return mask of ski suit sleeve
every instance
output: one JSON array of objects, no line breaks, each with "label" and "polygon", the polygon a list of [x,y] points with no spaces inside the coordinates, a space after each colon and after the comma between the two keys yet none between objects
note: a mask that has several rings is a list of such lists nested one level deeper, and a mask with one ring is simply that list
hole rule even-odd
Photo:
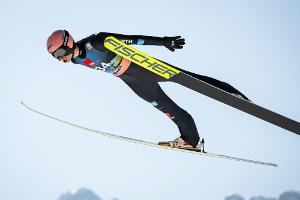
[{"label": "ski suit sleeve", "polygon": [[100,33],[96,35],[98,36],[96,37],[100,39],[100,41],[104,41],[105,38],[109,36],[112,36],[116,38],[129,45],[131,44],[142,45],[154,45],[163,46],[165,41],[163,37],[146,36],[142,35],[125,35],[121,34],[104,32],[100,32]]},{"label": "ski suit sleeve", "polygon": [[127,35],[112,33],[105,32],[101,32],[96,35],[95,36],[92,42],[91,42],[94,47],[99,50],[103,50],[105,49],[104,44],[105,37],[112,36],[120,40],[129,45],[131,44],[142,45],[151,45],[164,46],[170,50],[171,51],[175,51],[175,49],[182,49],[184,44],[185,44],[185,39],[180,36],[172,37],[156,37],[152,36],[136,35]]}]

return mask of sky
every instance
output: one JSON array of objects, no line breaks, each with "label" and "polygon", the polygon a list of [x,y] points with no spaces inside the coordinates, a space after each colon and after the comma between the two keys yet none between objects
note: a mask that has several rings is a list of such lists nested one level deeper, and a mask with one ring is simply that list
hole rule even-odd
[{"label": "sky", "polygon": [[174,83],[162,83],[162,88],[174,101],[193,116],[201,137],[206,138],[206,151],[277,163],[279,168],[267,167],[187,154],[113,140],[62,124],[30,112],[20,105],[21,100],[38,110],[86,127],[153,142],[173,139],[179,136],[178,130],[171,120],[138,97],[119,79],[108,74],[78,65],[61,63],[51,57],[46,51],[46,39],[56,29],[66,29],[77,40],[102,31],[126,34],[137,34],[159,36],[173,36],[180,35],[186,39],[186,47],[173,53],[163,47],[153,46],[137,46],[142,51],[176,66],[230,83],[257,104],[296,120],[300,122],[300,78],[300,2],[291,0],[241,1],[169,1],[85,1],[25,1],[1,0],[0,5],[1,40],[0,107],[0,199],[13,200],[56,200],[60,194],[83,187],[91,189],[105,200],[116,198],[122,200],[183,199],[221,199],[236,192],[247,198],[258,195],[275,197],[287,190],[300,190],[300,136],[268,123]]}]

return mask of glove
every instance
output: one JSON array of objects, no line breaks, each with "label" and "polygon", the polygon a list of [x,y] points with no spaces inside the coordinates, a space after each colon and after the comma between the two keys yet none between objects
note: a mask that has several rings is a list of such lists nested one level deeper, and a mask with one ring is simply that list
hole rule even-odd
[{"label": "glove", "polygon": [[182,49],[184,44],[185,44],[185,39],[180,36],[175,36],[177,37],[166,37],[162,38],[164,39],[164,46],[170,50],[170,51],[174,52],[176,48],[177,49]]}]

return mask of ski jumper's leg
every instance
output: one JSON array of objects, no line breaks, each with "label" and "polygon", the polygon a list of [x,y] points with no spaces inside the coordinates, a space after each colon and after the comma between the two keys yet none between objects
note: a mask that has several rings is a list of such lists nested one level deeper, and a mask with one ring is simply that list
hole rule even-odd
[{"label": "ski jumper's leg", "polygon": [[187,71],[169,64],[165,62],[161,61],[162,62],[173,67],[174,68],[179,70],[197,79],[207,83],[211,85],[227,92],[232,94],[239,95],[244,99],[248,101],[250,101],[247,97],[238,90],[229,84],[225,82],[221,81],[218,80],[213,78],[201,75],[191,72]]},{"label": "ski jumper's leg", "polygon": [[191,115],[181,108],[166,95],[161,88],[157,82],[150,82],[139,79],[135,77],[124,75],[119,76],[136,94],[145,100],[150,103],[156,108],[167,115],[178,127],[181,134],[181,138],[192,145],[195,148],[200,139],[198,133],[195,123]]},{"label": "ski jumper's leg", "polygon": [[197,74],[195,74],[195,73],[180,69],[183,72],[195,78],[205,82],[216,87],[229,93],[239,95],[244,99],[249,101],[249,99],[243,94],[235,88],[229,84],[225,82],[209,77]]}]

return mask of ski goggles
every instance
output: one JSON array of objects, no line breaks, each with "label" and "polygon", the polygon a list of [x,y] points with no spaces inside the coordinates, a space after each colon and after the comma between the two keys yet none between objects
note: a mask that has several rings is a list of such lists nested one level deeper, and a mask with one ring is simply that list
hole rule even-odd
[{"label": "ski goggles", "polygon": [[68,32],[69,31],[64,30],[65,32],[64,40],[62,45],[57,49],[53,52],[51,53],[53,57],[57,58],[58,59],[64,56],[66,56],[74,52],[74,51],[76,47],[75,43],[73,40],[73,45],[71,49],[68,45],[67,45],[69,41],[70,36]]}]

